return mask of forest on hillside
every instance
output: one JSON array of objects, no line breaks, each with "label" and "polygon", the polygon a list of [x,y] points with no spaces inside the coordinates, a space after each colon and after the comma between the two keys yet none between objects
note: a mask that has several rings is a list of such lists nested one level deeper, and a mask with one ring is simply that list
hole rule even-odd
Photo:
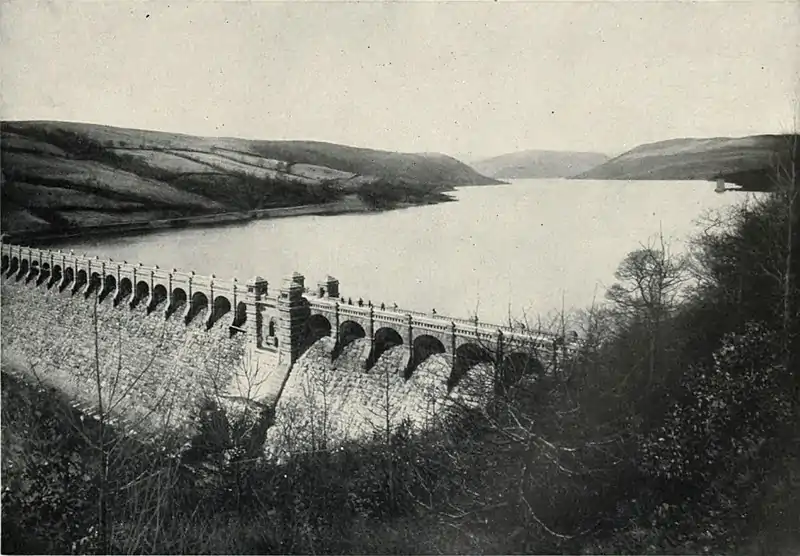
[{"label": "forest on hillside", "polygon": [[[377,428],[371,441],[334,446],[327,437],[324,410],[311,422],[313,445],[278,461],[263,458],[263,414],[228,411],[213,399],[202,401],[196,411],[197,434],[187,443],[165,431],[147,441],[108,421],[102,407],[89,419],[57,393],[4,368],[2,395],[2,549],[4,553],[393,553],[523,553],[796,554],[800,543],[800,190],[795,139],[792,163],[777,168],[771,193],[710,217],[698,227],[689,256],[675,256],[663,241],[652,241],[623,259],[603,304],[567,318],[581,330],[581,347],[569,363],[507,387],[502,377],[489,377],[495,395],[486,407],[455,407],[441,425],[415,435],[406,426]],[[292,434],[290,424],[277,422],[283,433]]]}]

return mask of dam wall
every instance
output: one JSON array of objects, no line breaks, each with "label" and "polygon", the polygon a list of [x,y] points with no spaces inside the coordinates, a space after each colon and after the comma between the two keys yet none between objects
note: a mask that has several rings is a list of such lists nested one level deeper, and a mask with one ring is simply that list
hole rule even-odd
[{"label": "dam wall", "polygon": [[480,404],[522,380],[532,380],[562,364],[576,350],[576,343],[557,335],[408,310],[340,297],[338,280],[329,276],[310,289],[301,273],[286,277],[274,293],[260,276],[246,282],[95,257],[2,244],[2,361],[60,387],[76,398],[96,406],[98,369],[104,405],[121,415],[149,422],[155,427],[189,424],[204,400],[225,400],[274,412],[275,422],[268,444],[273,453],[318,444],[320,437],[334,441],[377,434],[408,420],[415,428],[427,428],[446,416],[452,404]]},{"label": "dam wall", "polygon": [[451,364],[443,354],[433,355],[420,364],[415,373],[406,379],[403,371],[408,365],[408,352],[401,346],[390,347],[370,369],[365,369],[371,349],[368,339],[357,339],[346,346],[335,356],[336,342],[330,337],[325,337],[313,344],[294,365],[275,410],[275,424],[267,433],[265,449],[268,455],[279,460],[290,453],[328,448],[348,441],[377,438],[384,442],[387,432],[392,435],[403,422],[411,427],[411,432],[432,430],[448,420],[454,409],[479,406],[492,393],[492,367],[486,364],[480,364],[472,368],[468,377],[450,390],[447,385]]},{"label": "dam wall", "polygon": [[110,301],[99,303],[97,298],[88,299],[54,288],[33,288],[23,282],[5,279],[2,284],[2,353],[4,361],[45,382],[65,390],[75,399],[96,408],[96,372],[99,366],[104,406],[128,422],[146,421],[145,429],[159,430],[162,425],[180,428],[190,421],[201,400],[232,394],[227,388],[246,364],[246,343],[243,335],[231,335],[227,327],[218,324],[207,330],[201,317],[187,324],[178,319],[167,319],[159,312],[147,313],[147,307],[114,306]]}]

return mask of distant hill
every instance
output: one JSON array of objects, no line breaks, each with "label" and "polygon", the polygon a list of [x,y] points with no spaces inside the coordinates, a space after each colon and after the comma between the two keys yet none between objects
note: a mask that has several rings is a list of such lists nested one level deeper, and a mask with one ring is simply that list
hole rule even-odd
[{"label": "distant hill", "polygon": [[543,150],[528,150],[502,155],[473,162],[471,166],[481,174],[500,179],[543,178],[558,178],[575,176],[607,161],[609,157],[603,154],[590,152],[553,151]]},{"label": "distant hill", "polygon": [[2,151],[2,231],[39,230],[73,230],[91,226],[322,203],[330,203],[355,197],[371,209],[444,200],[443,192],[457,186],[494,184],[498,181],[481,175],[465,164],[439,153],[406,154],[311,141],[270,141],[206,137],[78,123],[42,121],[2,122],[0,140]]},{"label": "distant hill", "polygon": [[585,179],[664,180],[715,180],[722,177],[726,182],[740,185],[743,189],[764,191],[770,189],[774,180],[776,167],[780,164],[788,164],[794,147],[794,160],[798,160],[797,146],[792,147],[791,135],[760,135],[739,138],[677,139],[641,145],[576,177]]}]

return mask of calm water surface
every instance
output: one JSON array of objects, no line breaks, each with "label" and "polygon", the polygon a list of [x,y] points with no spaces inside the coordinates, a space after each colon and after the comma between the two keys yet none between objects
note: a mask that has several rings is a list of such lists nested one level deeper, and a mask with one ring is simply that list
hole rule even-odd
[{"label": "calm water surface", "polygon": [[465,318],[478,314],[483,321],[502,323],[511,317],[532,320],[564,308],[587,307],[596,299],[601,300],[620,260],[631,250],[653,238],[662,230],[675,252],[685,248],[685,241],[696,229],[695,220],[706,212],[743,202],[746,194],[729,192],[721,195],[714,192],[714,185],[707,182],[647,182],[542,180],[517,180],[506,186],[462,188],[453,194],[457,202],[380,213],[302,217],[258,221],[239,226],[176,230],[131,237],[75,240],[56,247],[121,260],[245,280],[260,274],[277,289],[281,278],[296,270],[306,276],[306,285],[313,286],[328,273],[339,279],[341,295],[424,311],[430,310]]}]

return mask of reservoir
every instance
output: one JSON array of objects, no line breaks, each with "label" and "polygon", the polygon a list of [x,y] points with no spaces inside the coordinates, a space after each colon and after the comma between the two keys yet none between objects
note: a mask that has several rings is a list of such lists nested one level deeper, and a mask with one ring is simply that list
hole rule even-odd
[{"label": "reservoir", "polygon": [[675,254],[687,250],[687,239],[699,231],[696,221],[706,213],[745,202],[749,194],[733,192],[717,194],[711,182],[547,180],[515,180],[507,185],[461,188],[451,193],[456,202],[371,213],[297,217],[254,221],[240,225],[172,230],[142,235],[111,238],[90,237],[59,243],[56,248],[165,268],[173,268],[246,281],[258,275],[270,281],[270,294],[275,294],[282,278],[296,271],[304,275],[309,288],[329,274],[339,279],[341,295],[374,303],[467,318],[477,315],[483,322],[508,323],[509,318],[535,324],[538,318],[545,321],[557,311],[588,307],[595,301],[602,302],[605,289],[613,283],[616,267],[628,252],[656,239],[661,231]]}]

